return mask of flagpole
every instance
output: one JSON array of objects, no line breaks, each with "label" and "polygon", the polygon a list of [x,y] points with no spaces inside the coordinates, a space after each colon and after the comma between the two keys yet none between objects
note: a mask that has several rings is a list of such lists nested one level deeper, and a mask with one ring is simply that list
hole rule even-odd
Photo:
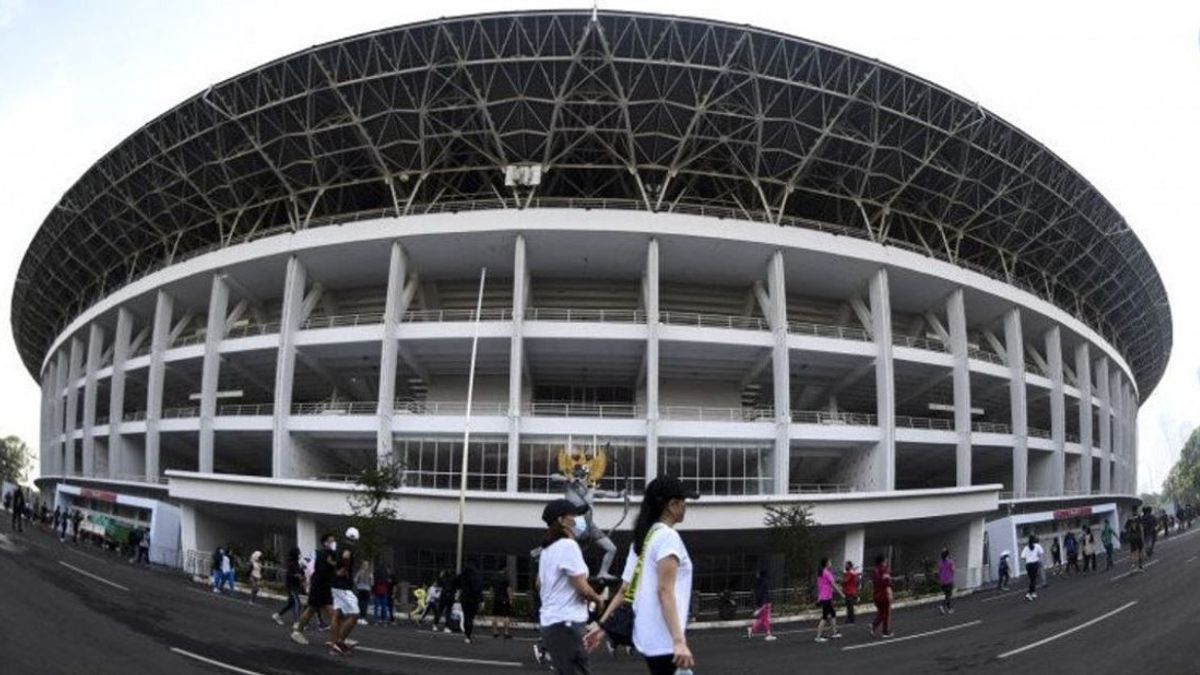
[{"label": "flagpole", "polygon": [[464,432],[461,463],[461,472],[459,496],[459,507],[457,533],[456,573],[461,573],[463,568],[463,541],[469,446],[473,393],[483,294],[486,277],[486,266],[481,271],[475,316],[474,336],[472,342],[464,426]]}]

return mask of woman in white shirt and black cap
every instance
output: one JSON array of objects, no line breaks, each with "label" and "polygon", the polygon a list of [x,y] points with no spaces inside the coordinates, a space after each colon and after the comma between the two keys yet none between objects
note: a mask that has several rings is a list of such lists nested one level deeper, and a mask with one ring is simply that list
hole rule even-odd
[{"label": "woman in white shirt and black cap", "polygon": [[538,563],[538,587],[541,601],[540,614],[540,632],[543,646],[550,654],[555,672],[561,675],[588,675],[590,671],[588,654],[584,647],[583,639],[588,617],[588,602],[596,602],[598,607],[603,600],[588,583],[588,569],[576,538],[581,531],[586,532],[587,526],[582,516],[587,510],[587,505],[576,505],[565,499],[555,499],[544,508],[542,517],[548,528],[544,537]]},{"label": "woman in white shirt and black cap", "polygon": [[[695,660],[686,641],[686,623],[689,615],[694,565],[681,537],[674,528],[683,521],[686,513],[686,499],[697,499],[700,495],[686,489],[679,479],[669,476],[659,476],[647,485],[635,524],[633,539],[624,569],[622,591],[632,588],[634,617],[633,642],[639,653],[643,655],[651,675],[672,675],[679,670],[691,671]],[[617,593],[605,612],[601,624],[625,602],[625,592]],[[588,648],[596,648],[604,632],[597,629],[588,635]]]}]

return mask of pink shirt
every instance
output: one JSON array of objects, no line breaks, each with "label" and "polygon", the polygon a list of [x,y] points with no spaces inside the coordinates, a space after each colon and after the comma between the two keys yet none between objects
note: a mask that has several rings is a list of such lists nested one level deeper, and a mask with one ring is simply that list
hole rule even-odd
[{"label": "pink shirt", "polygon": [[828,601],[833,600],[835,579],[831,569],[824,569],[818,578],[818,601]]}]

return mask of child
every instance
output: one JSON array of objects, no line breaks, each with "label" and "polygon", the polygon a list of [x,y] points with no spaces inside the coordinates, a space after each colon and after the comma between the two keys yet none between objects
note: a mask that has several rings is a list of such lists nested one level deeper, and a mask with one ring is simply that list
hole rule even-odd
[{"label": "child", "polygon": [[755,581],[754,596],[757,607],[755,614],[755,622],[747,630],[747,638],[753,638],[756,633],[765,633],[765,641],[773,641],[777,638],[772,634],[770,621],[771,617],[772,605],[770,596],[768,574],[766,569],[759,571]]},{"label": "child", "polygon": [[858,595],[859,574],[855,569],[852,561],[846,561],[842,585],[842,589],[846,610],[846,624],[855,624],[855,606]]},{"label": "child", "polygon": [[1001,553],[999,564],[999,576],[998,591],[1007,591],[1010,578],[1010,564],[1009,562],[1010,552],[1007,550]]},{"label": "child", "polygon": [[[836,639],[842,637],[836,626],[836,614],[833,603],[834,592],[844,597],[843,591],[838,587],[828,558],[822,558],[817,580],[818,600],[822,610],[822,615],[817,627],[817,635],[815,641],[819,643],[827,642],[830,637]],[[827,629],[830,633],[827,639],[824,634]]]},{"label": "child", "polygon": [[424,615],[427,609],[427,592],[424,586],[419,586],[413,592],[416,603],[415,607],[410,613],[410,619],[415,619],[419,622]]},{"label": "child", "polygon": [[953,614],[952,599],[954,587],[955,567],[953,559],[951,558],[949,549],[943,549],[938,565],[938,580],[944,594],[944,599],[940,608],[941,614]]}]

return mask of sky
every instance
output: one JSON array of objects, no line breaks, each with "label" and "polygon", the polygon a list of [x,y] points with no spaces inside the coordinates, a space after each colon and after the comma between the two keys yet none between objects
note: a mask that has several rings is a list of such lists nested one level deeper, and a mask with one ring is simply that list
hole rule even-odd
[{"label": "sky", "polygon": [[[1120,211],[1148,249],[1166,285],[1174,319],[1174,351],[1162,382],[1141,409],[1139,421],[1139,490],[1157,491],[1190,431],[1200,423],[1200,281],[1200,2],[1026,1],[994,3],[921,1],[759,2],[646,0],[636,3],[601,2],[599,7],[695,16],[756,25],[845,48],[907,70],[976,101],[1039,140],[1088,178]],[[0,0],[0,265],[0,436],[16,434],[35,446],[39,435],[39,390],[19,359],[9,326],[13,280],[25,250],[46,214],[80,175],[102,155],[149,120],[210,85],[285,54],[356,33],[442,16],[514,9],[590,7],[590,3],[565,0],[550,2],[441,0],[436,6],[402,1],[127,1]]]}]

